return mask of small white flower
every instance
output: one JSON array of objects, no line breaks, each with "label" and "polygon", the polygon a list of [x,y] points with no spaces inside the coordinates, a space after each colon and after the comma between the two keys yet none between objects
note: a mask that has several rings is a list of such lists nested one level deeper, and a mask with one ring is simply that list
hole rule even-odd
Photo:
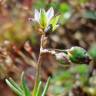
[{"label": "small white flower", "polygon": [[60,16],[55,16],[54,18],[54,9],[51,7],[46,13],[44,9],[40,9],[40,13],[37,9],[35,9],[34,18],[33,20],[40,24],[40,27],[44,30],[46,30],[51,23],[52,27],[52,31],[53,31],[58,27],[57,23],[59,19]]}]

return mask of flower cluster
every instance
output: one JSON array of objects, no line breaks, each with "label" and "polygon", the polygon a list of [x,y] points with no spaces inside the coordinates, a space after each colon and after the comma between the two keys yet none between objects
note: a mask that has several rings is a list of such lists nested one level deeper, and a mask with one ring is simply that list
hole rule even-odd
[{"label": "flower cluster", "polygon": [[50,25],[52,26],[52,31],[53,31],[60,25],[57,24],[59,19],[60,15],[56,16],[54,16],[54,9],[51,7],[46,13],[44,9],[40,9],[40,13],[36,8],[35,10],[34,19],[33,20],[38,23],[43,30],[43,31],[47,30]]}]

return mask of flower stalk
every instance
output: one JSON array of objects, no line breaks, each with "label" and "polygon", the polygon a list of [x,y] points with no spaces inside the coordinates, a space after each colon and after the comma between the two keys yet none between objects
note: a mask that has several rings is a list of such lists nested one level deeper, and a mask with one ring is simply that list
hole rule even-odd
[{"label": "flower stalk", "polygon": [[[49,86],[50,80],[50,76],[48,79],[43,91],[41,91],[42,85],[41,87],[42,82],[40,80],[40,73],[39,75],[42,59],[42,55],[48,53],[56,57],[56,60],[61,64],[66,65],[64,64],[69,64],[69,62],[72,66],[73,62],[75,64],[81,64],[86,63],[84,64],[89,64],[90,60],[89,56],[86,51],[86,50],[80,47],[78,47],[76,46],[66,50],[55,49],[51,49],[47,48],[47,42],[49,33],[54,31],[58,26],[58,23],[57,25],[60,16],[58,16],[52,17],[54,16],[54,12],[53,8],[50,8],[46,13],[44,9],[39,10],[41,11],[35,10],[34,21],[35,21],[40,25],[40,29],[42,32],[40,42],[40,50],[37,62],[35,63],[37,63],[36,72],[36,79],[35,83],[34,88],[32,91],[32,95],[24,79],[23,75],[22,74],[21,79],[22,83],[20,87],[18,84],[17,84],[11,79],[6,79],[6,83],[11,87],[9,88],[12,88],[14,92],[18,94],[18,96],[45,96],[47,92]],[[20,55],[25,59],[24,55],[19,52],[19,56]]]}]

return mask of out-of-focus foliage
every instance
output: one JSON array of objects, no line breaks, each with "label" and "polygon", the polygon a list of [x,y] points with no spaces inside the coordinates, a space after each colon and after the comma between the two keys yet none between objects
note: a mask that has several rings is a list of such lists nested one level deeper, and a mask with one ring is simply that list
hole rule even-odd
[{"label": "out-of-focus foliage", "polygon": [[94,60],[96,59],[96,51],[95,53],[96,49],[96,45],[94,44],[93,44],[90,49],[89,51],[90,57],[91,55]]},{"label": "out-of-focus foliage", "polygon": [[[61,93],[62,95],[65,91],[65,93],[69,91],[70,90],[71,91],[73,87],[78,86],[85,86],[86,85],[88,81],[88,77],[89,67],[87,65],[83,64],[84,65],[77,65],[73,67],[68,70],[59,69],[59,73],[58,71],[54,76],[54,78],[52,82],[53,82],[54,86],[52,86],[51,91],[54,92],[55,96],[57,93],[57,95]],[[58,89],[57,91],[55,88],[55,86],[59,86],[57,87],[61,89],[60,90]],[[55,93],[55,89],[56,91]]]},{"label": "out-of-focus foliage", "polygon": [[90,19],[96,20],[96,11],[87,11],[84,13],[84,17]]}]

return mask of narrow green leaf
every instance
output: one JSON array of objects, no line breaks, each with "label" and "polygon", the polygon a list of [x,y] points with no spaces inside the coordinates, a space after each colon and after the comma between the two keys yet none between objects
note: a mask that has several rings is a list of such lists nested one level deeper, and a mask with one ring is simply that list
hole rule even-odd
[{"label": "narrow green leaf", "polygon": [[42,82],[40,81],[38,86],[36,96],[40,96],[40,90]]},{"label": "narrow green leaf", "polygon": [[24,92],[24,96],[31,96],[31,94],[29,88],[28,88],[25,80],[24,79],[23,73],[24,74],[23,72],[21,77],[22,83],[22,88]]},{"label": "narrow green leaf", "polygon": [[26,84],[25,80],[22,80],[22,86],[25,96],[31,96],[30,90],[29,89]]},{"label": "narrow green leaf", "polygon": [[33,91],[34,96],[36,96],[38,87],[39,85],[39,81],[40,83],[39,79],[37,80],[36,81]]},{"label": "narrow green leaf", "polygon": [[16,87],[21,93],[22,91],[22,90],[18,84],[16,83],[15,82],[12,78],[9,78],[11,84],[14,85],[15,89]]},{"label": "narrow green leaf", "polygon": [[11,83],[7,78],[6,80],[5,80],[7,84],[14,92],[20,96],[22,96],[22,92],[19,90],[12,84]]},{"label": "narrow green leaf", "polygon": [[44,90],[42,94],[42,96],[45,96],[49,86],[50,82],[50,79],[52,78],[49,77],[46,84],[44,88]]}]

